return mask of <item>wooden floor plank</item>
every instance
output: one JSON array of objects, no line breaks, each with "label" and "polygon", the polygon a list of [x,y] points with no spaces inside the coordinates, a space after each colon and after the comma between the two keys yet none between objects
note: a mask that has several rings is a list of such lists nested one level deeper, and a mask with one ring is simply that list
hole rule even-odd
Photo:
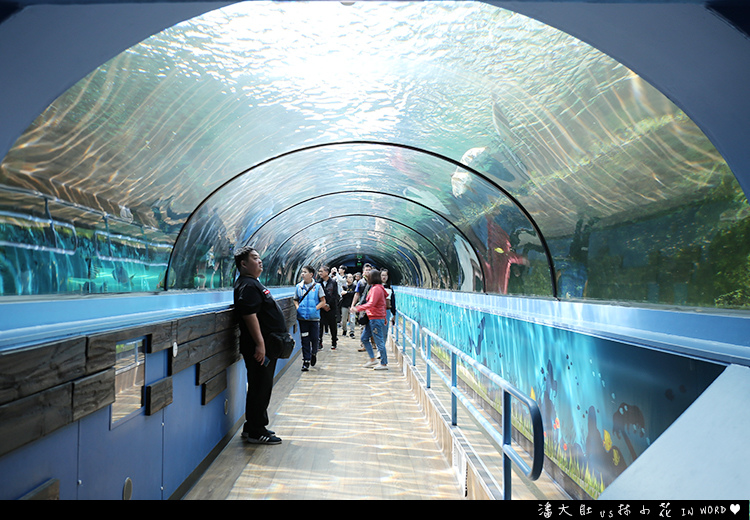
[{"label": "wooden floor plank", "polygon": [[386,371],[374,371],[360,366],[367,360],[365,354],[357,351],[360,342],[347,338],[339,338],[339,349],[332,351],[329,345],[319,354],[318,363],[308,372],[300,373],[297,359],[276,384],[269,413],[272,428],[284,441],[275,446],[254,446],[243,443],[237,434],[184,499],[286,499],[293,500],[370,499],[461,499],[462,495],[450,465],[439,449],[428,423],[409,389],[399,366],[395,365]]}]

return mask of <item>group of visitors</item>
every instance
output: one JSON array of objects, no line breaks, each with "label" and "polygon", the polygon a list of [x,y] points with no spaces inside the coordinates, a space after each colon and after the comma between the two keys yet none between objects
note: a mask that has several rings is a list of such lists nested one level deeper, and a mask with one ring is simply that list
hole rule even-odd
[{"label": "group of visitors", "polygon": [[[315,279],[315,269],[309,265],[302,268],[301,281],[295,288],[294,298],[302,343],[303,371],[309,371],[311,366],[315,366],[325,329],[331,333],[331,349],[337,349],[339,323],[342,328],[342,335],[354,337],[355,319],[361,327],[361,351],[366,351],[369,359],[363,366],[377,370],[387,370],[388,360],[385,345],[389,322],[396,319],[395,295],[391,289],[387,269],[376,270],[369,264],[364,264],[362,276],[347,274],[345,266],[332,269],[324,265],[317,270],[319,279]],[[276,334],[287,331],[284,315],[268,289],[258,280],[264,268],[259,253],[251,247],[243,247],[235,250],[235,263],[239,275],[234,284],[234,310],[240,328],[240,351],[245,361],[247,372],[246,416],[241,435],[246,442],[257,444],[279,444],[283,441],[268,427],[269,421],[267,410],[270,401],[277,360],[267,352],[266,342]]]},{"label": "group of visitors", "polygon": [[[331,350],[337,350],[339,324],[343,336],[354,338],[355,322],[362,326],[360,351],[367,352],[369,359],[363,366],[377,370],[386,370],[388,362],[385,346],[389,322],[395,319],[395,296],[389,282],[387,269],[378,271],[369,263],[364,265],[362,273],[347,274],[345,266],[331,268],[325,265],[318,269],[318,280],[314,279],[315,268],[309,265],[302,268],[301,281],[295,288],[294,299],[299,324],[303,358],[302,371],[307,371],[317,363],[317,352],[323,348],[323,338],[326,330],[331,334]],[[373,348],[377,349],[377,356]]]}]

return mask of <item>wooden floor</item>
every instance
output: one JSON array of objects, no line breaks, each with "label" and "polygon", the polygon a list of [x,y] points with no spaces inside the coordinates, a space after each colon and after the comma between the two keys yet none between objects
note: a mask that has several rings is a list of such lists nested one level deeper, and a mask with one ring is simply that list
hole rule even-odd
[{"label": "wooden floor", "polygon": [[319,353],[317,365],[308,372],[300,372],[301,360],[296,359],[275,386],[273,399],[269,409],[270,427],[283,441],[281,445],[261,446],[244,444],[238,433],[184,498],[188,500],[279,499],[291,500],[414,499],[462,499],[460,488],[448,461],[439,450],[433,434],[419,406],[408,388],[400,367],[394,361],[390,370],[378,371],[362,368],[367,356],[357,350],[360,342],[353,339],[339,339],[338,350],[330,350],[330,336],[325,336],[323,351]]}]

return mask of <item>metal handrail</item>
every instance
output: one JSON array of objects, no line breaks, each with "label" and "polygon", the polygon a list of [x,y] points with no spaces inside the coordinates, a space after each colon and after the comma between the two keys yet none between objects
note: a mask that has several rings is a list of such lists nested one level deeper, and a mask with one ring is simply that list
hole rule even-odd
[{"label": "metal handrail", "polygon": [[[460,401],[483,429],[500,445],[503,452],[503,500],[511,500],[511,463],[515,463],[531,481],[537,480],[541,474],[544,460],[544,432],[541,412],[537,403],[529,396],[525,394],[485,366],[475,360],[399,310],[397,314],[403,319],[402,341],[402,353],[406,358],[406,343],[411,344],[412,356],[412,366],[416,366],[416,351],[419,350],[426,363],[426,387],[431,388],[431,370],[434,369],[438,375],[450,389],[452,424],[457,426],[457,402]],[[478,371],[500,387],[503,391],[502,408],[502,434],[485,418],[467,396],[457,387],[457,362],[458,358]],[[511,397],[514,397],[528,409],[531,417],[533,450],[531,467],[526,463],[511,445]],[[451,374],[450,379],[431,358],[432,339],[439,343],[451,353]],[[406,322],[412,324],[412,338],[406,334]],[[425,351],[422,350],[421,337],[426,339],[427,346]],[[398,345],[398,326],[395,326],[395,338]]]}]

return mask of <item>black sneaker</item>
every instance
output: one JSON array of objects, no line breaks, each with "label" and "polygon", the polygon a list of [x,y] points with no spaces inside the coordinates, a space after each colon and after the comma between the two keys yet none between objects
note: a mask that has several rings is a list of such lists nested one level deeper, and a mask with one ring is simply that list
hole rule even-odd
[{"label": "black sneaker", "polygon": [[251,444],[265,444],[272,445],[281,444],[282,440],[274,435],[267,432],[257,437],[253,437],[249,434],[245,432],[242,432],[241,436],[244,441]]},{"label": "black sneaker", "polygon": [[310,362],[311,367],[316,365],[317,357],[315,354],[312,354]]},{"label": "black sneaker", "polygon": [[301,371],[305,372],[308,371],[309,371],[310,361],[305,360],[304,362],[303,360],[303,365]]}]

